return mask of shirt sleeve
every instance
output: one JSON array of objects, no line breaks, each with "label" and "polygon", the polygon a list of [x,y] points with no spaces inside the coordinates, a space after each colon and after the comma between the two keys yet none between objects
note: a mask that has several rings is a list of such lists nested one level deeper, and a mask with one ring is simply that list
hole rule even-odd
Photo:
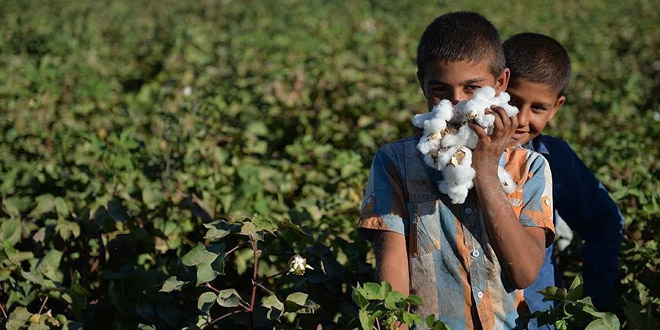
[{"label": "shirt sleeve", "polygon": [[376,153],[372,162],[364,198],[361,208],[361,217],[358,224],[358,230],[366,239],[370,239],[371,234],[375,230],[391,231],[405,235],[409,216],[407,209],[401,176],[397,170],[396,164],[392,161],[392,157],[383,148]]},{"label": "shirt sleeve", "polygon": [[553,207],[552,188],[552,177],[548,163],[540,154],[521,148],[508,150],[505,154],[505,164],[502,164],[518,185],[518,189],[507,196],[515,212],[518,216],[523,226],[544,228],[546,232],[546,246],[550,246],[554,241]]}]

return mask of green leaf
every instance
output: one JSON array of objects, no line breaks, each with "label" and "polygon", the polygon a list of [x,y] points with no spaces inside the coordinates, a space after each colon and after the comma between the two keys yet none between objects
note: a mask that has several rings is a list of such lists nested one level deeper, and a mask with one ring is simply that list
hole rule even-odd
[{"label": "green leaf", "polygon": [[49,194],[44,194],[36,197],[36,207],[30,212],[30,216],[35,218],[39,217],[44,214],[53,211],[55,206],[54,199],[53,195]]},{"label": "green leaf", "polygon": [[185,255],[182,258],[182,263],[187,266],[195,266],[203,263],[207,263],[209,264],[215,260],[218,256],[218,254],[207,251],[207,248],[203,245],[198,245],[195,247]]},{"label": "green leaf", "polygon": [[406,301],[410,304],[414,306],[419,306],[423,304],[422,299],[417,296],[413,294],[412,294],[407,297]]},{"label": "green leaf", "polygon": [[204,262],[197,265],[196,278],[197,276],[196,286],[213,281],[220,273],[214,270],[212,266],[212,262]]},{"label": "green leaf", "polygon": [[391,291],[386,294],[384,301],[384,304],[387,309],[394,310],[399,309],[404,307],[405,296],[399,292],[397,291]]},{"label": "green leaf", "polygon": [[27,208],[29,204],[25,198],[21,198],[16,196],[13,196],[8,198],[3,198],[2,202],[3,208],[8,215],[12,218],[19,218],[21,211]]},{"label": "green leaf", "polygon": [[607,329],[615,330],[620,330],[620,323],[617,317],[612,313],[603,313],[602,318],[597,319],[591,322],[584,330],[609,330]]},{"label": "green leaf", "polygon": [[0,238],[4,245],[13,245],[19,242],[21,238],[21,222],[19,219],[15,219],[3,219],[0,225]]},{"label": "green leaf", "polygon": [[39,261],[37,265],[36,270],[42,274],[47,278],[57,283],[61,283],[63,279],[63,273],[59,270],[60,264],[63,254],[61,251],[54,249],[48,251],[44,257]]},{"label": "green leaf", "polygon": [[32,252],[25,252],[16,250],[12,244],[8,241],[3,242],[4,250],[7,255],[9,261],[16,265],[20,265],[23,261],[28,260],[33,258],[34,256]]},{"label": "green leaf", "polygon": [[412,325],[416,322],[420,324],[421,324],[422,320],[420,316],[414,314],[406,311],[403,311],[403,313],[402,318],[404,323],[408,325]]},{"label": "green leaf", "polygon": [[645,308],[639,304],[635,302],[629,300],[624,297],[624,306],[623,310],[627,319],[631,324],[631,328],[638,329],[660,329],[660,320],[654,317],[652,312],[650,308]]},{"label": "green leaf", "polygon": [[263,241],[263,235],[251,221],[244,221],[240,231],[240,234],[245,236],[249,236],[252,240],[259,241]]},{"label": "green leaf", "polygon": [[268,319],[278,321],[284,312],[284,304],[276,296],[271,294],[262,301],[262,306],[267,309],[268,309],[267,316]]},{"label": "green leaf", "polygon": [[382,297],[386,297],[388,293],[392,292],[392,288],[389,282],[385,281],[381,281],[380,286],[381,284],[380,294]]},{"label": "green leaf", "polygon": [[150,185],[142,190],[142,201],[144,202],[148,209],[154,209],[165,200],[162,192],[158,190],[154,189]]},{"label": "green leaf", "polygon": [[236,232],[240,228],[240,224],[231,224],[224,220],[217,220],[210,223],[203,224],[208,230],[204,238],[208,240],[215,241],[219,240],[225,237],[231,233]]},{"label": "green leaf", "polygon": [[378,283],[370,282],[366,282],[361,290],[362,294],[366,299],[371,300],[383,300],[384,298],[383,293],[382,295],[381,287]]},{"label": "green leaf", "polygon": [[64,199],[60,197],[56,197],[54,201],[54,205],[57,212],[59,216],[63,217],[67,217],[69,214],[69,208]]},{"label": "green leaf", "polygon": [[91,295],[89,291],[81,285],[81,277],[80,272],[76,270],[76,272],[75,270],[71,279],[71,288],[74,293],[81,296],[86,298],[90,296]]},{"label": "green leaf", "polygon": [[214,292],[210,292],[208,291],[201,294],[198,299],[198,308],[201,312],[205,314],[208,313],[210,309],[216,301],[218,297]]},{"label": "green leaf", "polygon": [[242,301],[241,297],[235,289],[226,289],[219,292],[217,297],[217,301],[220,306],[227,307],[235,307],[239,306]]},{"label": "green leaf", "polygon": [[277,221],[273,219],[257,214],[252,217],[252,223],[254,224],[257,231],[263,232],[265,231],[274,234],[278,229],[279,225]]},{"label": "green leaf", "polygon": [[76,239],[80,234],[80,226],[75,222],[62,219],[58,219],[56,227],[55,226],[55,231],[59,233],[61,238],[66,241],[72,236]]},{"label": "green leaf", "polygon": [[164,292],[179,291],[187,282],[182,281],[178,280],[176,276],[170,276],[163,284],[160,290],[160,292]]},{"label": "green leaf", "polygon": [[358,287],[353,287],[352,292],[352,300],[356,303],[359,308],[361,308],[365,307],[369,305],[369,301],[363,296],[362,291],[362,290],[357,289],[359,288],[359,284],[358,283]]},{"label": "green leaf", "polygon": [[565,300],[567,295],[567,291],[565,289],[553,286],[549,286],[539,291],[544,297],[544,301],[554,300],[558,300],[560,301]]},{"label": "green leaf", "polygon": [[372,316],[365,308],[362,309],[361,308],[358,315],[362,329],[373,329],[376,317]]},{"label": "green leaf", "polygon": [[311,314],[320,306],[308,298],[308,294],[300,292],[295,292],[290,294],[289,294],[285,300],[285,310],[288,312],[295,312],[303,314]]}]

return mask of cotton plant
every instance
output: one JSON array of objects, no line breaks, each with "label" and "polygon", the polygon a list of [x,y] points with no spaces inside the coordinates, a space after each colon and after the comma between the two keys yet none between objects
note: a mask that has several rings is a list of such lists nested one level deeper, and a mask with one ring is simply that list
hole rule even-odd
[{"label": "cotton plant", "polygon": [[[509,117],[517,115],[518,111],[516,107],[509,105],[510,95],[502,91],[498,96],[493,88],[488,86],[479,89],[471,100],[459,102],[455,106],[448,100],[443,100],[433,107],[429,113],[415,115],[412,121],[413,125],[424,130],[423,134],[417,146],[418,150],[423,154],[426,165],[443,173],[443,178],[438,184],[438,189],[449,196],[453,204],[462,204],[473,186],[475,172],[472,166],[472,151],[478,143],[478,135],[467,125],[468,121],[483,127],[488,135],[493,133],[495,116],[484,112],[493,105],[504,108]],[[506,170],[500,166],[498,170],[499,179],[506,193],[513,192],[517,187],[514,181]]]}]

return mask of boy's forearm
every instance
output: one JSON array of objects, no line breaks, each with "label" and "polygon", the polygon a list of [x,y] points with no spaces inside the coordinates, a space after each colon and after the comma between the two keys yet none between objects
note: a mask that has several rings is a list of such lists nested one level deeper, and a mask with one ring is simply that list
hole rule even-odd
[{"label": "boy's forearm", "polygon": [[376,256],[377,271],[376,276],[379,282],[384,280],[390,283],[392,289],[401,293],[405,296],[409,296],[409,277],[408,262],[405,238],[403,235],[391,232],[380,232],[375,235],[374,244],[374,249]]},{"label": "boy's forearm", "polygon": [[530,285],[537,277],[544,259],[545,233],[542,228],[528,227],[523,227],[513,210],[502,188],[495,168],[494,172],[489,170],[478,172],[475,178],[475,188],[479,198],[480,208],[484,214],[484,218],[491,242],[501,264],[512,284],[517,288],[521,289]]}]

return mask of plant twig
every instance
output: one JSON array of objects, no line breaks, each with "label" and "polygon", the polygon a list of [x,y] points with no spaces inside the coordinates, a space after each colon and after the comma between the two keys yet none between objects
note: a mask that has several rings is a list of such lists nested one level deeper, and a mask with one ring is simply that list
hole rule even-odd
[{"label": "plant twig", "polygon": [[0,301],[0,311],[2,311],[2,313],[5,319],[8,320],[8,316],[4,307],[2,303]]},{"label": "plant twig", "polygon": [[226,252],[225,255],[229,255],[230,254],[239,248],[247,243],[248,242],[245,242],[238,244],[231,249]]},{"label": "plant twig", "polygon": [[42,314],[42,312],[49,298],[49,296],[46,296],[38,312],[38,314]]},{"label": "plant twig", "polygon": [[250,312],[250,329],[254,329],[254,315],[256,295],[257,288],[258,284],[257,280],[258,270],[259,252],[258,250],[257,241],[253,239],[250,240],[252,246],[254,257],[253,273],[252,284],[252,291],[249,314]]},{"label": "plant twig", "polygon": [[274,295],[276,294],[272,291],[263,286],[261,283],[257,283],[257,287],[258,286],[267,292],[272,295]]},{"label": "plant twig", "polygon": [[219,321],[232,315],[237,314],[243,312],[244,312],[244,310],[238,309],[235,310],[227,313],[211,321],[210,324],[213,324]]}]

